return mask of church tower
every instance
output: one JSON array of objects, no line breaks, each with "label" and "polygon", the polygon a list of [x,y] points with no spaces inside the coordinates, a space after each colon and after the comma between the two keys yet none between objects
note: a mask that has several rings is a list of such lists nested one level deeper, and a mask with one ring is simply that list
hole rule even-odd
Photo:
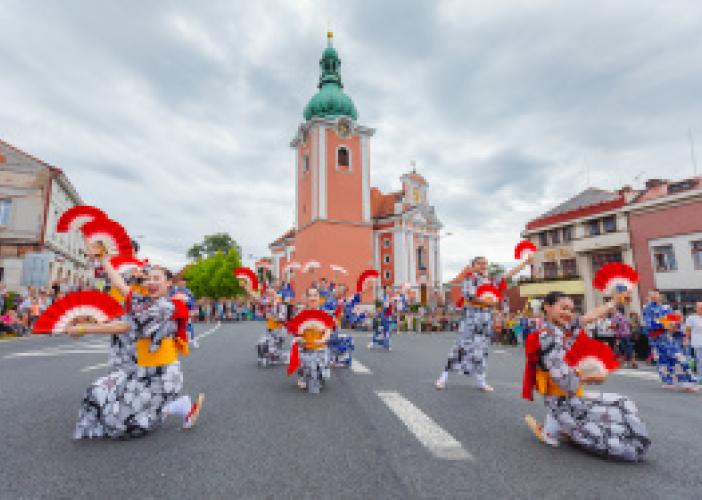
[{"label": "church tower", "polygon": [[[295,260],[303,264],[307,259],[320,262],[320,269],[328,269],[330,265],[342,266],[349,275],[331,276],[324,272],[325,277],[347,282],[353,290],[352,284],[360,272],[373,265],[370,178],[370,140],[375,130],[357,124],[358,113],[352,99],[344,93],[341,75],[341,61],[333,44],[333,33],[327,33],[327,45],[319,62],[320,74],[317,93],[310,99],[303,112],[304,119],[291,143],[295,153]],[[298,272],[296,278],[296,288],[305,287],[320,276],[309,279]]]}]

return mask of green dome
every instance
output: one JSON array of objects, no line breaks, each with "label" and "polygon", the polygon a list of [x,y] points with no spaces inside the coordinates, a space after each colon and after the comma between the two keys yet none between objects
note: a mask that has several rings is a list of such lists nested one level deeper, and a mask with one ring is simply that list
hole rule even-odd
[{"label": "green dome", "polygon": [[357,120],[357,111],[351,98],[344,93],[340,73],[341,62],[335,49],[331,44],[331,36],[329,36],[329,44],[323,53],[320,62],[320,78],[318,86],[319,90],[310,100],[305,108],[303,114],[306,121],[314,117],[320,117],[331,118],[341,116],[347,116]]}]

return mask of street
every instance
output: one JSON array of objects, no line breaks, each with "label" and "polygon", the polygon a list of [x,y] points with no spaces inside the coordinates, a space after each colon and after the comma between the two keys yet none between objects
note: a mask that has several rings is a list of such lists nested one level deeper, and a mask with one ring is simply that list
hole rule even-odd
[{"label": "street", "polygon": [[357,363],[350,369],[334,369],[330,382],[318,396],[302,393],[281,366],[257,369],[254,345],[265,326],[259,322],[220,325],[197,325],[202,347],[183,360],[186,393],[206,392],[207,398],[201,418],[194,431],[181,431],[175,418],[145,438],[122,441],[73,441],[71,437],[81,397],[89,383],[106,372],[106,337],[35,337],[0,342],[0,417],[3,438],[0,449],[0,498],[496,498],[701,498],[702,486],[698,457],[702,448],[702,396],[663,391],[652,370],[624,370],[610,376],[603,390],[625,394],[635,400],[653,441],[644,464],[617,463],[588,454],[565,442],[556,450],[539,443],[524,424],[524,414],[531,413],[541,420],[545,410],[539,397],[532,404],[521,399],[523,353],[519,348],[492,346],[487,378],[496,391],[486,395],[476,389],[473,379],[451,373],[446,391],[437,391],[432,385],[443,365],[454,334],[394,336],[393,352],[367,349],[368,333],[354,333]]}]

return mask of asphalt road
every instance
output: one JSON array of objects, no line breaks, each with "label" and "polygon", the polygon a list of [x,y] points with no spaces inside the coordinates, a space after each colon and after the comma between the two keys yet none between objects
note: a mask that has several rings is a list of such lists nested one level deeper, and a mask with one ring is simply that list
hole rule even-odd
[{"label": "asphalt road", "polygon": [[[646,461],[640,464],[617,463],[592,456],[567,443],[555,450],[538,443],[522,421],[527,412],[543,418],[543,403],[521,400],[522,352],[515,348],[492,348],[488,379],[497,391],[489,395],[479,392],[470,378],[451,374],[446,391],[436,391],[432,385],[444,362],[453,334],[396,336],[392,352],[366,349],[367,335],[356,335],[356,369],[335,369],[330,382],[318,396],[302,393],[280,367],[257,369],[254,345],[263,328],[262,323],[226,324],[202,337],[201,348],[184,361],[185,390],[191,394],[202,391],[208,394],[203,414],[196,429],[182,432],[177,421],[170,421],[154,433],[136,440],[75,442],[71,438],[79,403],[89,382],[105,373],[105,338],[36,338],[0,341],[0,499],[9,498],[437,498],[572,498],[626,498],[669,499],[702,498],[702,474],[698,471],[702,454],[702,395],[673,393],[662,390],[651,372],[613,374],[602,389],[628,395],[636,402],[654,440]],[[197,325],[201,335],[214,325]]]}]

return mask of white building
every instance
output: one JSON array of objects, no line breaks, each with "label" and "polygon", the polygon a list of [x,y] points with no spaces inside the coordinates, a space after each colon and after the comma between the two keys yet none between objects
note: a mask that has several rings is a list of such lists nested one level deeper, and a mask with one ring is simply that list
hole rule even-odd
[{"label": "white building", "polygon": [[17,291],[28,286],[47,287],[57,281],[73,285],[87,284],[92,275],[85,257],[82,238],[79,233],[58,234],[55,230],[57,220],[64,211],[73,206],[84,203],[62,170],[43,161],[5,142],[0,139],[0,280],[4,282],[8,289]]}]

